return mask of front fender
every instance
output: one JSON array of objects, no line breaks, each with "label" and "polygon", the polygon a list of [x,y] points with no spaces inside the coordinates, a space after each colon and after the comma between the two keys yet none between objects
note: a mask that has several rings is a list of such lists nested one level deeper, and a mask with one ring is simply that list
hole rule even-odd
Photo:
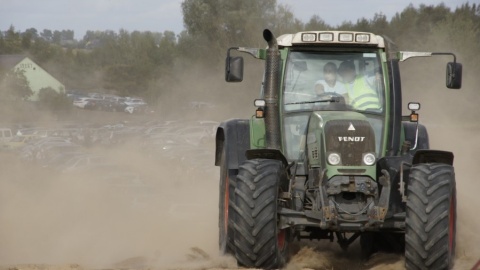
[{"label": "front fender", "polygon": [[448,151],[434,150],[417,150],[413,158],[412,165],[423,163],[440,163],[447,164],[453,166],[454,155],[453,153]]},{"label": "front fender", "polygon": [[250,147],[250,134],[249,119],[233,119],[221,123],[217,129],[215,142],[216,146],[215,153],[215,165],[220,167],[221,152],[225,151],[226,155],[227,165],[229,169],[238,169],[239,164],[246,160],[245,153]]}]

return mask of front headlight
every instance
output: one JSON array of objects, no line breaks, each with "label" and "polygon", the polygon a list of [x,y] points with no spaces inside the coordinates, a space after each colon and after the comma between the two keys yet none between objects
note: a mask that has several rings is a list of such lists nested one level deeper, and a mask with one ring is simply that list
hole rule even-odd
[{"label": "front headlight", "polygon": [[370,166],[374,164],[375,164],[376,158],[374,154],[372,153],[367,153],[363,155],[363,160],[364,164]]},{"label": "front headlight", "polygon": [[341,158],[339,154],[335,153],[331,153],[329,154],[327,159],[329,164],[332,165],[339,165],[341,161]]}]

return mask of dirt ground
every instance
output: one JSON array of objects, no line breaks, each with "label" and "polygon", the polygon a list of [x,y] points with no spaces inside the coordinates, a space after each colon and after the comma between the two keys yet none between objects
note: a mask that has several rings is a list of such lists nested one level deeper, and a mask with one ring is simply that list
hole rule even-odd
[{"label": "dirt ground", "polygon": [[[69,270],[92,269],[170,269],[189,270],[212,269],[237,269],[234,258],[219,256],[217,247],[218,193],[218,168],[214,168],[207,174],[185,174],[179,164],[154,161],[146,157],[132,144],[112,149],[101,149],[124,166],[140,171],[146,176],[149,191],[146,199],[140,200],[130,196],[119,196],[118,191],[105,184],[91,181],[88,175],[71,175],[66,177],[46,172],[40,168],[20,162],[17,157],[9,153],[0,153],[0,270]],[[480,217],[476,213],[480,198],[477,194],[480,184],[476,178],[477,155],[480,145],[475,141],[480,131],[480,125],[435,122],[429,129],[431,148],[454,151],[458,196],[458,237],[455,269],[471,269],[480,258]],[[297,252],[285,269],[290,270],[315,269],[404,269],[404,258],[398,254],[376,254],[368,262],[360,261],[358,247],[354,244],[347,253],[342,252],[336,243],[320,242],[295,243]],[[213,167],[213,144],[211,159],[204,161]]]}]

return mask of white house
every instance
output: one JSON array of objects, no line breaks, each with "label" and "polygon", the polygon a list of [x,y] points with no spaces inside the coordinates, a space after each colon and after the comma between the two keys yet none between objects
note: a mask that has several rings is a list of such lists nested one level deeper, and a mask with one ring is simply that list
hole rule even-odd
[{"label": "white house", "polygon": [[26,78],[32,91],[33,91],[33,95],[29,99],[33,101],[38,100],[38,94],[40,89],[49,87],[53,89],[59,93],[65,93],[65,86],[59,81],[51,75],[45,70],[29,58],[25,56],[21,55],[0,55],[0,67],[7,70],[19,70],[23,71]]}]

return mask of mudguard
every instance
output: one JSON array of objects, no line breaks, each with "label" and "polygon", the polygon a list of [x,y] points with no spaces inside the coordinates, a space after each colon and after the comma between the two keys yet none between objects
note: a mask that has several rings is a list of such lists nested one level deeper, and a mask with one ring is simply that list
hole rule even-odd
[{"label": "mudguard", "polygon": [[[416,148],[410,151],[414,152],[419,149],[429,149],[429,138],[427,130],[425,126],[419,123],[418,128],[418,140]],[[403,122],[402,124],[404,129],[405,135],[405,140],[411,142],[411,146],[414,147],[415,142],[416,130],[416,123],[408,122]]]},{"label": "mudguard", "polygon": [[432,150],[417,150],[413,158],[412,164],[429,163],[440,163],[447,164],[453,166],[454,155],[453,153],[448,151]]},{"label": "mudguard", "polygon": [[252,149],[246,151],[246,155],[247,159],[260,159],[258,158],[265,159],[270,159],[277,160],[281,161],[284,165],[286,168],[289,164],[286,158],[282,153],[280,150],[274,149]]},{"label": "mudguard", "polygon": [[249,119],[232,119],[221,123],[217,129],[216,136],[215,163],[216,166],[220,166],[220,160],[223,149],[225,148],[226,152],[226,158],[228,165],[227,165],[229,169],[238,169],[238,166],[246,160],[245,152],[250,148],[250,134]]}]

